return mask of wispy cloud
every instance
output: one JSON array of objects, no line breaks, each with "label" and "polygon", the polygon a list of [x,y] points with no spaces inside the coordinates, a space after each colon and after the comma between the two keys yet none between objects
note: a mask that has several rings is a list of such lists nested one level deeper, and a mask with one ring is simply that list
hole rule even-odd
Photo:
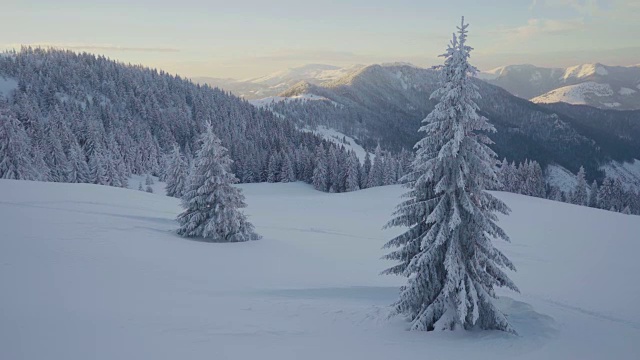
[{"label": "wispy cloud", "polygon": [[529,19],[527,24],[518,27],[501,29],[499,32],[507,36],[507,38],[514,40],[521,40],[543,35],[560,35],[583,30],[586,28],[584,19],[579,18],[577,19],[558,20],[550,19]]}]

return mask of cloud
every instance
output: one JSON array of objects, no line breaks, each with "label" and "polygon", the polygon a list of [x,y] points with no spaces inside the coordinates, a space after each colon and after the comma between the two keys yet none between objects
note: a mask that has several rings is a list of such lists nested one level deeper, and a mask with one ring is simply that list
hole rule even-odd
[{"label": "cloud", "polygon": [[561,20],[547,19],[529,19],[526,25],[513,28],[502,29],[500,32],[506,35],[508,38],[521,40],[544,35],[560,35],[584,30],[586,28],[584,19],[580,18],[576,19]]},{"label": "cloud", "polygon": [[100,51],[136,52],[159,53],[179,52],[181,49],[164,47],[130,47],[111,45],[87,44],[58,44],[40,43],[38,44],[8,44],[4,46],[7,49],[18,49],[23,46],[47,48],[53,48],[75,50]]}]

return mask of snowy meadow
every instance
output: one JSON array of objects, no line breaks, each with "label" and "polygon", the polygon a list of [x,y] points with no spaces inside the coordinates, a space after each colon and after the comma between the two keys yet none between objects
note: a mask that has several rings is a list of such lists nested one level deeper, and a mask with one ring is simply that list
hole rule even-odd
[{"label": "snowy meadow", "polygon": [[95,185],[0,180],[0,289],[0,359],[112,359],[116,358],[313,359],[387,359],[393,357],[426,357],[449,359],[472,356],[481,359],[635,359],[640,352],[640,290],[631,276],[640,272],[635,256],[639,249],[640,217],[632,216],[509,193],[494,193],[512,208],[511,216],[501,217],[499,223],[509,234],[513,243],[497,244],[519,269],[510,275],[522,292],[499,291],[498,305],[520,335],[496,331],[468,332],[408,332],[409,324],[399,317],[388,318],[388,306],[396,299],[404,278],[378,275],[391,264],[381,260],[383,243],[403,229],[381,230],[405,189],[395,185],[339,194],[322,193],[303,183],[241,185],[248,205],[246,212],[263,240],[240,243],[205,243],[176,236],[176,215],[182,211],[177,199],[163,196],[163,183],[154,183],[154,193]]}]

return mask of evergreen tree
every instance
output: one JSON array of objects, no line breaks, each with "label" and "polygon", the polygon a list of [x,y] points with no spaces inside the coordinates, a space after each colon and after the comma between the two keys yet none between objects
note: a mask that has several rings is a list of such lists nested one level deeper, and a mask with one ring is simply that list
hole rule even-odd
[{"label": "evergreen tree", "polygon": [[90,178],[91,182],[95,184],[104,185],[108,184],[105,168],[104,160],[100,152],[96,151],[90,158],[89,162]]},{"label": "evergreen tree", "polygon": [[312,182],[315,189],[321,191],[328,191],[328,175],[326,153],[322,144],[320,144],[316,149],[315,159],[316,163],[313,173]]},{"label": "evergreen tree", "polygon": [[148,193],[153,193],[153,187],[152,189],[151,185],[147,185],[145,191]]},{"label": "evergreen tree", "polygon": [[253,225],[248,221],[245,215],[240,209],[246,207],[241,190],[231,185],[237,182],[236,176],[229,171],[232,161],[227,154],[227,150],[222,146],[220,141],[213,132],[210,122],[200,139],[200,148],[197,152],[194,161],[194,165],[189,175],[188,184],[182,200],[182,205],[186,210],[178,216],[179,227],[178,234],[187,237],[196,237],[218,242],[238,242],[258,239],[259,237],[254,231]]},{"label": "evergreen tree", "polygon": [[468,63],[470,47],[466,46],[467,28],[464,18],[445,55],[445,64],[440,70],[441,78],[440,87],[430,97],[439,101],[420,129],[426,135],[417,145],[417,156],[413,163],[414,171],[410,176],[408,200],[400,204],[388,226],[408,226],[410,230],[388,242],[385,247],[401,247],[386,257],[401,261],[399,265],[388,269],[385,273],[401,273],[409,278],[407,285],[401,288],[400,298],[394,305],[394,313],[407,315],[412,320],[412,330],[471,329],[475,328],[513,331],[506,318],[494,304],[494,286],[505,286],[517,291],[516,286],[500,268],[515,269],[512,263],[497,249],[493,247],[491,238],[496,237],[508,240],[506,233],[497,225],[495,212],[508,213],[507,206],[484,190],[498,185],[495,154],[488,146],[492,142],[483,132],[496,131],[487,119],[477,114],[478,107],[474,101],[479,95],[470,78],[478,71]]},{"label": "evergreen tree", "polygon": [[363,189],[368,187],[368,180],[372,165],[372,164],[369,152],[366,152],[365,159],[363,165],[363,167],[361,177],[360,187]]},{"label": "evergreen tree", "polygon": [[39,176],[29,153],[30,149],[30,142],[28,137],[20,122],[7,110],[0,108],[0,179],[33,180],[38,180]]},{"label": "evergreen tree", "polygon": [[588,202],[587,184],[585,176],[585,169],[581,166],[577,175],[577,183],[573,193],[572,203],[577,205],[586,206]]},{"label": "evergreen tree", "polygon": [[290,157],[288,154],[284,153],[282,157],[283,158],[281,172],[280,170],[281,178],[281,182],[295,182],[296,180],[293,163],[292,162]]},{"label": "evergreen tree", "polygon": [[359,168],[360,164],[358,159],[355,153],[351,152],[347,163],[346,180],[345,191],[349,192],[352,191],[356,191],[360,189],[359,182]]},{"label": "evergreen tree", "polygon": [[84,153],[82,149],[74,139],[71,144],[68,156],[69,162],[68,177],[68,181],[74,183],[85,183],[90,181],[89,168],[84,157]]},{"label": "evergreen tree", "polygon": [[613,199],[615,192],[613,188],[613,180],[607,176],[603,181],[599,190],[598,201],[598,206],[600,209],[611,210],[614,206],[614,201]]},{"label": "evergreen tree", "polygon": [[175,144],[168,160],[168,167],[165,172],[166,184],[166,192],[167,196],[181,198],[184,192],[188,170],[186,161],[180,150],[179,146]]},{"label": "evergreen tree", "polygon": [[327,170],[329,182],[328,186],[329,188],[329,192],[333,193],[340,192],[340,179],[338,159],[337,153],[335,147],[330,145],[329,147],[327,161]]},{"label": "evergreen tree", "polygon": [[588,202],[588,206],[594,208],[598,207],[598,201],[599,191],[597,182],[594,180],[591,185],[589,193]]},{"label": "evergreen tree", "polygon": [[142,182],[139,182],[138,190],[140,191],[144,191],[143,187]]},{"label": "evergreen tree", "polygon": [[281,168],[281,160],[278,152],[274,152],[269,159],[268,166],[267,182],[273,183],[281,181],[281,174],[280,176]]},{"label": "evergreen tree", "polygon": [[145,180],[145,185],[153,185],[154,183],[153,179],[150,174],[147,174]]},{"label": "evergreen tree", "polygon": [[367,187],[374,187],[383,185],[383,162],[382,164],[383,158],[382,152],[379,143],[375,151],[375,156],[368,178],[368,182]]}]

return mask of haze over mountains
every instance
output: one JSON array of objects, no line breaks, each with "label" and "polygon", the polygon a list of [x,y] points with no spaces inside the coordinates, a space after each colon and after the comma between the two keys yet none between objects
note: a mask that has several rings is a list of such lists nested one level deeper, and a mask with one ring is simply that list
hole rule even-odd
[{"label": "haze over mountains", "polygon": [[363,65],[354,65],[350,67],[343,68],[331,65],[319,64],[310,64],[299,67],[292,68],[256,78],[251,78],[242,80],[214,78],[210,77],[197,77],[192,79],[195,83],[206,84],[222,88],[246,99],[258,99],[276,95],[287,90],[292,86],[301,81],[305,81],[316,84],[337,79],[352,71],[356,70],[363,67]]},{"label": "haze over mountains", "polygon": [[[611,66],[596,63],[578,65],[565,68],[545,68],[527,64],[523,65],[509,65],[479,73],[477,77],[489,83],[503,88],[516,96],[538,103],[553,103],[562,102],[575,105],[587,105],[603,109],[628,110],[640,110],[640,65],[628,66]],[[260,77],[241,80],[204,77],[192,78],[195,82],[219,87],[249,100],[261,99],[279,95],[302,81],[315,85],[329,85],[351,77],[367,66],[359,65],[343,68],[331,65],[310,64],[281,71]]]}]

